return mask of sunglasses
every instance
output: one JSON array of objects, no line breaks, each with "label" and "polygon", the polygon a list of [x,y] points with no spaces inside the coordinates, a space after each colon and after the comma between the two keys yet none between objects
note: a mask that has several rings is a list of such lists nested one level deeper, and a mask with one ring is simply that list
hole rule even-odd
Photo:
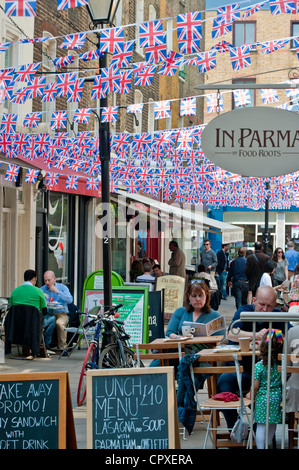
[{"label": "sunglasses", "polygon": [[284,251],[281,250],[277,251],[277,253],[284,253],[282,252]]},{"label": "sunglasses", "polygon": [[205,243],[203,244],[209,246],[211,244],[209,243]]}]

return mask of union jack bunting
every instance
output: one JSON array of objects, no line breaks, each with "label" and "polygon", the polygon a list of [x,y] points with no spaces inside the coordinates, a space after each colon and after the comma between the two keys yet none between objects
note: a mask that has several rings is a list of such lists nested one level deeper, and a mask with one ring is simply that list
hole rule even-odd
[{"label": "union jack bunting", "polygon": [[196,97],[188,97],[180,100],[180,116],[187,116],[196,115]]},{"label": "union jack bunting", "polygon": [[73,84],[69,85],[67,95],[67,102],[80,102],[82,99],[83,88],[84,84],[85,78],[81,78],[76,80]]},{"label": "union jack bunting", "polygon": [[226,23],[219,21],[217,20],[219,19],[214,18],[212,30],[212,39],[220,37],[232,31],[232,23]]},{"label": "union jack bunting", "polygon": [[132,57],[134,44],[135,42],[134,40],[126,42],[118,43],[117,42],[115,51],[113,54],[111,65],[115,65],[119,68],[123,67],[127,67],[131,64],[130,63]]},{"label": "union jack bunting", "polygon": [[134,134],[133,133],[131,145],[132,143],[132,150],[136,151],[149,150],[152,142],[151,134],[149,132],[147,133]]},{"label": "union jack bunting", "polygon": [[78,33],[66,36],[64,41],[59,47],[59,48],[64,49],[80,49],[84,44],[86,37],[86,33]]},{"label": "union jack bunting", "polygon": [[65,73],[67,74],[62,74],[58,75],[56,84],[56,88],[57,92],[56,97],[66,96],[69,88],[69,86],[74,85],[75,82],[77,78],[77,73]]},{"label": "union jack bunting", "polygon": [[42,113],[40,112],[34,112],[32,113],[28,113],[25,118],[23,124],[25,127],[36,128],[38,127]]},{"label": "union jack bunting", "polygon": [[7,42],[5,43],[1,43],[0,46],[0,52],[6,52],[8,48],[12,43],[11,42]]},{"label": "union jack bunting", "polygon": [[117,90],[114,92],[118,94],[130,93],[131,89],[131,82],[132,70],[124,70],[126,71],[121,70],[120,73],[120,77],[118,82],[117,80]]},{"label": "union jack bunting", "polygon": [[17,117],[19,116],[16,114],[3,114],[3,115],[0,128],[0,132],[4,132],[8,134],[11,133],[15,133],[16,131]]},{"label": "union jack bunting", "polygon": [[102,91],[104,98],[107,94],[107,92],[113,92],[117,91],[119,84],[119,77],[120,79],[119,69],[115,66],[114,65],[107,68],[102,68],[101,71],[101,77]]},{"label": "union jack bunting", "polygon": [[59,111],[57,112],[53,112],[52,115],[50,127],[53,129],[55,129],[66,128],[67,118],[67,111]]},{"label": "union jack bunting", "polygon": [[[167,54],[166,39],[164,44],[156,45],[145,48],[146,63],[147,62],[148,64],[152,63],[156,63],[163,62],[166,60]],[[165,32],[165,36],[166,38],[166,33]]]},{"label": "union jack bunting", "polygon": [[8,69],[0,70],[0,81],[4,81],[6,86],[11,82],[14,76],[15,68],[6,68]]},{"label": "union jack bunting", "polygon": [[142,48],[152,47],[156,45],[165,45],[165,38],[163,30],[163,24],[162,20],[156,20],[145,23],[139,25],[139,47]]},{"label": "union jack bunting", "polygon": [[114,54],[117,50],[117,44],[123,43],[124,39],[124,28],[122,27],[117,28],[102,29],[101,31],[100,44],[100,53],[107,52]]},{"label": "union jack bunting", "polygon": [[207,112],[210,113],[218,112],[223,110],[223,101],[222,94],[218,93],[214,93],[206,96],[207,102]]},{"label": "union jack bunting", "polygon": [[153,83],[152,82],[157,66],[155,65],[150,65],[152,66],[143,67],[135,76],[135,85],[138,86],[149,86]]},{"label": "union jack bunting", "polygon": [[117,152],[122,151],[128,149],[129,144],[131,139],[131,135],[128,133],[122,133],[118,135],[112,135],[111,133],[111,149]]},{"label": "union jack bunting", "polygon": [[46,185],[50,187],[57,185],[58,185],[59,175],[59,173],[57,173],[47,172],[46,177]]},{"label": "union jack bunting", "polygon": [[179,133],[177,141],[178,145],[177,146],[177,150],[181,151],[187,149],[187,150],[191,150],[192,149],[193,139],[193,130],[191,129],[181,129]]},{"label": "union jack bunting", "polygon": [[226,5],[228,6],[219,7],[217,10],[217,21],[221,23],[229,24],[236,20],[240,19],[240,5],[241,4],[237,3],[236,4]]},{"label": "union jack bunting", "polygon": [[235,107],[239,107],[244,106],[251,104],[251,100],[250,93],[248,89],[242,89],[238,90],[233,90],[234,100]]},{"label": "union jack bunting", "polygon": [[21,66],[19,70],[15,71],[15,80],[16,82],[21,81],[32,81],[34,75],[37,71],[40,66],[41,62],[37,63],[33,63],[26,65]]},{"label": "union jack bunting", "polygon": [[250,52],[250,50],[248,46],[244,45],[236,48],[230,48],[231,64],[232,62],[233,71],[236,71],[251,65]]},{"label": "union jack bunting", "polygon": [[45,75],[40,77],[35,77],[32,81],[28,82],[27,86],[26,87],[27,95],[27,99],[32,99],[37,97],[41,97],[43,95],[43,91],[46,84],[46,79]]},{"label": "union jack bunting", "polygon": [[117,119],[118,106],[112,106],[110,107],[103,107],[101,111],[101,122],[115,122]]},{"label": "union jack bunting", "polygon": [[20,166],[13,164],[9,164],[6,173],[5,180],[8,181],[16,182],[19,173],[20,167]]},{"label": "union jack bunting", "polygon": [[43,95],[41,98],[41,102],[47,102],[54,101],[56,97],[57,91],[57,83],[55,82],[51,83],[50,83],[44,88]]},{"label": "union jack bunting", "polygon": [[133,104],[129,105],[128,104],[126,113],[141,113],[143,109],[144,104],[142,103],[135,103]]},{"label": "union jack bunting", "polygon": [[22,87],[17,90],[16,90],[11,98],[11,102],[17,103],[20,104],[24,104],[27,98],[27,92],[26,87]]},{"label": "union jack bunting", "polygon": [[285,40],[275,40],[267,42],[262,43],[262,53],[267,54],[268,54],[281,48],[288,44],[289,40],[289,39]]},{"label": "union jack bunting", "polygon": [[201,21],[201,11],[177,15],[177,30],[178,42],[180,53],[193,53],[200,52],[200,39],[202,38]]},{"label": "union jack bunting", "polygon": [[282,13],[287,13],[292,14],[296,13],[296,9],[294,1],[284,0],[275,0],[273,1],[269,1],[270,11],[271,11],[271,15],[276,15]]},{"label": "union jack bunting", "polygon": [[261,95],[263,104],[268,104],[279,101],[278,99],[278,95],[276,89],[261,89]]},{"label": "union jack bunting", "polygon": [[98,190],[99,188],[99,181],[98,179],[93,177],[90,177],[86,179],[86,189],[89,190]]},{"label": "union jack bunting", "polygon": [[183,59],[183,55],[177,53],[173,51],[170,51],[164,63],[164,66],[156,73],[170,76],[174,76],[179,66],[179,65]]},{"label": "union jack bunting", "polygon": [[27,171],[25,177],[25,182],[28,183],[36,183],[38,175],[39,175],[40,171],[39,169],[35,170],[36,169],[27,169]]},{"label": "union jack bunting", "polygon": [[70,56],[72,55],[68,56],[67,56],[59,58],[53,59],[53,61],[54,65],[58,68],[64,67],[68,65],[69,65],[74,62],[75,58],[75,56],[74,55]]},{"label": "union jack bunting", "polygon": [[71,8],[87,5],[88,4],[88,0],[57,0],[57,10],[61,10]]},{"label": "union jack bunting", "polygon": [[197,54],[197,64],[199,69],[199,73],[204,73],[216,67],[216,55],[217,51],[215,49],[214,51],[210,50],[208,51]]},{"label": "union jack bunting", "polygon": [[79,59],[81,59],[84,61],[92,60],[94,59],[98,59],[103,56],[102,55],[99,49],[94,50],[88,51],[87,52],[80,54]]},{"label": "union jack bunting", "polygon": [[77,109],[74,114],[73,122],[86,123],[88,123],[90,118],[91,113],[91,109],[89,108],[84,108],[80,109]]},{"label": "union jack bunting", "polygon": [[232,46],[232,44],[228,43],[229,42],[222,40],[224,41],[222,41],[211,47],[211,49],[216,49],[219,53],[228,52]]},{"label": "union jack bunting", "polygon": [[23,16],[31,17],[35,17],[36,15],[36,0],[17,0],[9,1],[11,0],[6,0],[5,3],[5,14],[8,16],[16,16],[25,17]]},{"label": "union jack bunting", "polygon": [[154,109],[155,119],[161,119],[170,117],[170,101],[168,100],[164,100],[166,101],[159,101],[154,103]]},{"label": "union jack bunting", "polygon": [[249,7],[246,9],[243,15],[243,20],[247,18],[255,13],[261,9],[264,5],[268,3],[269,0],[266,0]]},{"label": "union jack bunting", "polygon": [[71,175],[67,175],[66,184],[66,189],[77,189],[78,185],[79,177],[77,176]]},{"label": "union jack bunting", "polygon": [[92,90],[91,94],[91,98],[93,99],[97,99],[104,98],[106,95],[103,90],[102,85],[101,75],[97,75],[99,76],[95,76]]}]

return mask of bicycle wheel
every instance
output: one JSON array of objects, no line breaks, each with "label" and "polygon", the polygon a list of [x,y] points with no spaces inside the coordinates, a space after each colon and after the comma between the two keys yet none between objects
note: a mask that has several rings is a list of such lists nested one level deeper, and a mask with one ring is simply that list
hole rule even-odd
[{"label": "bicycle wheel", "polygon": [[82,405],[85,399],[86,395],[86,371],[94,368],[94,366],[93,362],[96,350],[96,346],[97,347],[95,343],[91,343],[86,354],[83,364],[81,372],[78,386],[77,397],[77,402],[78,406]]},{"label": "bicycle wheel", "polygon": [[[123,345],[124,361],[122,357],[118,344],[111,344],[104,348],[104,349],[100,355],[99,360],[99,369],[112,368],[126,368],[137,367],[137,361],[134,357],[134,352],[129,348],[125,345]],[[142,363],[139,364],[143,367]]]}]

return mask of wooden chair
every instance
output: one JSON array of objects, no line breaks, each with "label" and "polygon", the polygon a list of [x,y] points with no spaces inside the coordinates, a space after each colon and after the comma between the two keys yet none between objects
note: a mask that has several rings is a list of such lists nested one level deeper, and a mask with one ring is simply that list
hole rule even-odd
[{"label": "wooden chair", "polygon": [[[210,417],[208,425],[206,427],[207,430],[204,444],[204,448],[206,448],[208,438],[209,436],[215,448],[239,447],[243,447],[243,444],[237,444],[230,440],[230,430],[226,427],[221,429],[220,425],[219,412],[224,409],[232,409],[240,411],[243,402],[245,407],[250,406],[251,400],[242,397],[241,374],[244,368],[240,366],[235,355],[235,365],[229,366],[224,366],[212,364],[210,366],[204,366],[196,367],[196,363],[197,362],[206,362],[206,358],[200,356],[194,364],[192,371],[193,382],[194,384],[194,374],[210,374],[211,376],[208,380],[210,381],[209,398],[200,404],[196,394],[198,408],[203,415],[204,411],[209,411]],[[212,398],[216,391],[216,386],[218,375],[224,373],[237,373],[240,399],[238,401],[226,402]],[[247,410],[245,414],[248,422],[250,422]]]},{"label": "wooden chair", "polygon": [[[296,443],[298,448],[298,426],[299,412],[297,411],[288,413],[288,439],[289,449],[294,449],[294,445],[295,447]],[[299,373],[299,360],[296,364],[288,365],[286,369],[287,374],[295,373]],[[286,358],[288,363],[292,361],[292,354],[287,354],[287,358]],[[283,354],[279,354],[278,359],[281,361],[283,358]],[[282,370],[282,366],[278,366],[278,371],[281,372]]]}]

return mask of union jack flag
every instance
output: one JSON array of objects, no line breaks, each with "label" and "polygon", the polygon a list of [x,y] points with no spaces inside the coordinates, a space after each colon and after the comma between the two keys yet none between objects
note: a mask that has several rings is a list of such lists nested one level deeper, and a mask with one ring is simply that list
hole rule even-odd
[{"label": "union jack flag", "polygon": [[17,117],[19,116],[16,114],[3,114],[2,120],[1,123],[0,132],[4,132],[8,134],[11,133],[15,133],[16,131]]},{"label": "union jack flag", "polygon": [[43,95],[41,98],[41,102],[47,102],[54,101],[56,97],[57,91],[57,83],[55,82],[51,83],[50,83],[44,88]]},{"label": "union jack flag", "polygon": [[180,116],[187,116],[196,115],[196,97],[188,97],[180,100]]},{"label": "union jack flag", "polygon": [[78,102],[82,100],[83,87],[84,85],[85,78],[79,78],[81,79],[77,79],[73,84],[69,85],[67,95],[67,102]]},{"label": "union jack flag", "polygon": [[98,99],[103,98],[107,95],[105,93],[104,95],[102,84],[101,75],[97,75],[99,76],[95,76],[92,90],[91,94],[91,98],[94,99]]},{"label": "union jack flag", "polygon": [[40,112],[35,112],[31,113],[28,113],[25,118],[23,124],[25,127],[36,128],[38,127],[38,122],[39,124],[42,113]]},{"label": "union jack flag", "polygon": [[219,19],[215,18],[214,18],[212,30],[212,39],[217,38],[228,33],[232,31],[232,23],[225,23],[217,20]]},{"label": "union jack flag", "polygon": [[67,74],[62,74],[58,75],[58,79],[56,83],[56,88],[57,92],[56,97],[66,96],[68,91],[69,87],[70,86],[74,85],[77,78],[77,74],[75,73],[65,73]]},{"label": "union jack flag", "polygon": [[222,94],[218,93],[214,93],[206,96],[207,100],[207,112],[209,113],[218,112],[223,110],[223,101]]},{"label": "union jack flag", "polygon": [[267,0],[262,2],[261,2],[254,5],[255,6],[248,7],[248,9],[246,9],[243,15],[243,20],[247,18],[255,13],[261,9],[264,5],[268,3],[269,0]]},{"label": "union jack flag", "polygon": [[151,142],[152,144],[151,134],[148,132],[149,133],[133,134],[131,145],[132,143],[132,149],[135,151],[146,150],[150,150]]},{"label": "union jack flag", "polygon": [[240,5],[240,3],[233,4],[221,7],[217,9],[217,21],[222,23],[229,24],[236,20],[240,19]]},{"label": "union jack flag", "polygon": [[59,47],[62,49],[80,49],[84,44],[86,37],[86,33],[75,33],[77,34],[68,35],[66,36],[64,41]]},{"label": "union jack flag", "polygon": [[122,94],[126,93],[130,93],[131,89],[131,82],[132,70],[127,70],[123,71],[120,71],[120,75],[119,82],[117,82],[117,91],[114,92],[118,94],[120,93]]},{"label": "union jack flag", "polygon": [[35,17],[36,15],[36,0],[17,0],[9,1],[11,0],[6,0],[5,3],[5,14],[8,16],[18,16],[22,17],[26,16],[29,17]]},{"label": "union jack flag", "polygon": [[6,173],[5,180],[15,182],[17,179],[19,173],[20,167],[20,166],[13,164],[9,164]]},{"label": "union jack flag", "polygon": [[[164,44],[156,45],[145,48],[146,63],[147,61],[148,65],[150,63],[157,63],[166,60],[167,54],[166,39]],[[166,33],[165,36],[166,37]]]},{"label": "union jack flag", "polygon": [[143,109],[144,104],[142,103],[135,103],[133,104],[129,105],[128,104],[126,113],[141,113]]},{"label": "union jack flag", "polygon": [[177,150],[181,151],[186,149],[190,150],[192,149],[193,139],[193,131],[191,128],[187,129],[181,129],[179,133],[177,141],[178,143]]},{"label": "union jack flag", "polygon": [[178,68],[180,63],[183,59],[183,55],[177,53],[173,51],[170,51],[167,57],[163,67],[158,71],[158,74],[161,74],[170,76],[174,76]]},{"label": "union jack flag", "polygon": [[34,74],[35,74],[40,66],[40,62],[36,63],[33,63],[21,66],[19,70],[14,72],[16,76],[15,79],[16,82],[21,81],[30,81],[30,83],[33,79]]},{"label": "union jack flag", "polygon": [[8,43],[1,43],[0,46],[0,52],[6,52],[8,48],[12,43],[10,42],[6,42]]},{"label": "union jack flag", "polygon": [[101,80],[102,90],[103,96],[107,96],[107,92],[113,91],[113,92],[117,91],[119,84],[119,77],[120,79],[119,69],[115,66],[114,65],[107,68],[102,68],[101,71]]},{"label": "union jack flag", "polygon": [[20,104],[24,104],[27,98],[27,92],[26,87],[22,87],[17,90],[16,90],[11,98],[11,102],[17,103]]},{"label": "union jack flag", "polygon": [[126,42],[116,44],[116,50],[113,55],[112,59],[111,64],[115,65],[119,68],[123,67],[127,67],[131,64],[130,63],[132,57],[133,49],[135,41],[134,40]]},{"label": "union jack flag", "polygon": [[57,0],[57,10],[61,10],[71,8],[87,5],[88,4],[88,0]]},{"label": "union jack flag", "polygon": [[117,119],[118,106],[112,106],[110,107],[103,107],[101,113],[101,122],[115,122]]},{"label": "union jack flag", "polygon": [[53,112],[52,115],[50,127],[53,129],[66,128],[67,116],[67,111],[60,111],[56,112]]},{"label": "union jack flag", "polygon": [[117,50],[117,44],[119,44],[123,43],[124,39],[124,29],[123,27],[119,27],[117,28],[113,28],[105,29],[101,30],[100,45],[100,53],[107,52],[114,54]]},{"label": "union jack flag", "polygon": [[131,137],[129,133],[121,133],[123,134],[115,135],[111,135],[111,149],[117,152],[119,152],[128,149],[129,144],[131,139]]},{"label": "union jack flag", "polygon": [[43,94],[43,91],[46,83],[46,79],[45,75],[40,77],[35,77],[32,82],[28,82],[26,89],[27,91],[27,99],[31,99],[35,98],[39,96],[40,98]]},{"label": "union jack flag", "polygon": [[99,188],[99,181],[98,179],[93,177],[90,177],[86,179],[86,189],[89,190],[98,190]]},{"label": "union jack flag", "polygon": [[73,122],[86,123],[88,123],[90,118],[91,113],[91,109],[89,108],[84,108],[80,109],[77,109],[74,114]]},{"label": "union jack flag", "polygon": [[251,104],[251,100],[250,93],[248,89],[242,89],[238,90],[233,90],[234,100],[235,107],[239,107],[249,105]]},{"label": "union jack flag", "polygon": [[46,185],[50,187],[57,185],[58,185],[59,175],[59,173],[57,173],[47,172],[46,177]]},{"label": "union jack flag", "polygon": [[284,0],[275,0],[269,2],[270,9],[271,13],[271,15],[276,15],[282,13],[288,13],[292,14],[296,13],[296,9],[294,1]]},{"label": "union jack flag", "polygon": [[11,82],[14,76],[15,70],[15,68],[6,68],[8,69],[1,70],[0,73],[0,81],[4,81],[6,87],[10,82]]},{"label": "union jack flag", "polygon": [[232,62],[233,71],[236,71],[251,65],[250,52],[249,46],[246,45],[235,48],[230,48],[231,64]]},{"label": "union jack flag", "polygon": [[40,170],[31,169],[27,169],[27,171],[25,177],[25,182],[28,183],[36,183],[38,175],[39,175],[40,171]]},{"label": "union jack flag", "polygon": [[156,65],[152,65],[152,66],[143,67],[136,75],[135,73],[135,85],[138,86],[150,86],[152,83],[153,78],[157,67]]},{"label": "union jack flag", "polygon": [[164,100],[166,101],[158,101],[154,103],[154,109],[155,119],[159,119],[166,118],[170,117],[170,101],[168,100]]},{"label": "union jack flag", "polygon": [[204,73],[216,67],[216,50],[213,51],[211,50],[197,54],[197,64],[199,68],[199,73]]},{"label": "union jack flag", "polygon": [[94,50],[88,51],[87,52],[80,54],[79,59],[82,59],[83,61],[94,60],[92,59],[97,59],[103,56],[103,54],[101,54],[99,49]]},{"label": "union jack flag", "polygon": [[71,175],[67,175],[66,184],[66,189],[77,189],[78,185],[79,177],[77,176]]},{"label": "union jack flag", "polygon": [[289,39],[285,40],[275,40],[267,42],[262,43],[262,53],[267,54],[268,54],[281,48],[288,44],[289,40]]},{"label": "union jack flag", "polygon": [[268,104],[273,103],[279,101],[276,89],[261,89],[261,95],[263,104]]},{"label": "union jack flag", "polygon": [[220,42],[213,46],[212,47],[211,49],[216,49],[219,53],[228,52],[232,46],[232,44],[228,43],[229,42],[223,40],[223,41]]},{"label": "union jack flag", "polygon": [[74,62],[75,58],[74,54],[69,56],[67,56],[54,59],[53,60],[54,65],[58,68],[64,67],[68,65],[69,65]]},{"label": "union jack flag", "polygon": [[177,33],[180,53],[189,53],[200,52],[200,39],[202,38],[201,23],[201,11],[177,15]]},{"label": "union jack flag", "polygon": [[140,24],[139,29],[139,44],[140,48],[147,47],[152,47],[156,45],[160,45],[165,44],[165,39],[163,29],[163,24],[162,20],[151,21],[146,23]]}]

